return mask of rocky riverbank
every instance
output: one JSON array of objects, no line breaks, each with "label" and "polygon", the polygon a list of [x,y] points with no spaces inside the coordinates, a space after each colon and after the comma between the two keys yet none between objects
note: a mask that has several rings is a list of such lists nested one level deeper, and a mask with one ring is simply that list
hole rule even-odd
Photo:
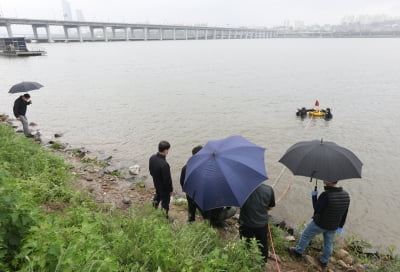
[{"label": "rocky riverbank", "polygon": [[[34,140],[50,151],[62,156],[71,167],[70,172],[74,177],[74,187],[89,194],[98,204],[107,204],[114,208],[125,210],[132,206],[140,207],[146,203],[151,203],[154,188],[148,178],[147,171],[140,171],[140,166],[134,165],[128,169],[117,169],[112,162],[112,156],[97,156],[84,148],[72,148],[66,143],[60,142],[62,134],[57,134],[44,138],[39,131],[34,130]],[[336,241],[335,254],[325,271],[397,271],[398,266],[392,266],[399,261],[389,254],[379,254],[377,250],[366,243],[355,239],[349,240],[339,239]],[[272,218],[273,224],[279,227],[282,238],[276,241],[277,255],[276,255],[281,271],[322,271],[317,258],[321,250],[322,244],[321,239],[313,241],[310,247],[309,254],[298,260],[290,258],[285,251],[286,246],[293,245],[298,238],[299,232],[297,227],[287,225],[283,219]],[[170,223],[177,226],[187,224],[186,199],[174,194],[171,207],[170,217],[174,220]],[[230,238],[238,236],[238,214],[227,221],[225,227],[218,229],[222,237]],[[0,121],[8,124],[18,131],[18,123],[4,115],[0,115]],[[279,271],[274,264],[275,259],[272,253],[270,262],[266,266],[265,271]],[[36,124],[31,123],[32,128]],[[199,221],[203,219],[196,217]]]}]

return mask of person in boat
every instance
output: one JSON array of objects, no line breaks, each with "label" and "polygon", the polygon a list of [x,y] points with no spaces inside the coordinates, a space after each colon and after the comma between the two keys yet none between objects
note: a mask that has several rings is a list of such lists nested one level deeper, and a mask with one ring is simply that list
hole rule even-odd
[{"label": "person in boat", "polygon": [[328,107],[325,111],[325,113],[324,118],[327,119],[331,119],[333,117],[331,111],[330,107],[329,109]]},{"label": "person in boat", "polygon": [[296,116],[305,117],[307,114],[307,109],[305,107],[301,107],[303,108],[297,110],[296,115]]}]

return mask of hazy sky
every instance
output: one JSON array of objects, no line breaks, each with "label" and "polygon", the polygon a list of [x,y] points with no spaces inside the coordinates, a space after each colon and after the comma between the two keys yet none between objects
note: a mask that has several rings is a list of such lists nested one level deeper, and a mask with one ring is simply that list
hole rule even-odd
[{"label": "hazy sky", "polygon": [[[282,25],[285,20],[295,21],[300,20],[308,24],[318,23],[322,24],[327,23],[334,24],[339,23],[344,15],[379,14],[384,13],[391,16],[400,16],[400,0],[69,0],[74,18],[76,15],[75,10],[81,8],[87,20],[122,22],[141,22],[175,24],[197,24],[206,23],[221,26],[229,25],[236,26],[263,26]],[[4,17],[34,18],[49,19],[62,19],[62,11],[61,0],[0,0],[0,14]]]}]

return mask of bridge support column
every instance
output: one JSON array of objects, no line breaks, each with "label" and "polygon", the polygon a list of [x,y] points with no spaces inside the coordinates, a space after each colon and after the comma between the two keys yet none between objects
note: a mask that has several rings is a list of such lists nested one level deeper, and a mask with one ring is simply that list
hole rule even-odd
[{"label": "bridge support column", "polygon": [[199,31],[197,28],[195,31],[195,39],[198,40],[199,36]]},{"label": "bridge support column", "polygon": [[205,40],[209,39],[208,38],[208,29],[205,29]]},{"label": "bridge support column", "polygon": [[129,29],[131,28],[127,27],[125,29],[125,40],[128,41],[129,41]]},{"label": "bridge support column", "polygon": [[11,38],[13,37],[13,32],[12,31],[11,24],[7,24],[4,26],[6,26],[8,37]]},{"label": "bridge support column", "polygon": [[176,28],[173,28],[173,40],[176,40],[176,30],[177,32]]},{"label": "bridge support column", "polygon": [[135,30],[132,26],[131,31],[131,37],[133,41],[135,38]]},{"label": "bridge support column", "polygon": [[36,40],[38,40],[38,35],[37,26],[32,25],[32,27],[35,41]]},{"label": "bridge support column", "polygon": [[115,39],[116,37],[116,30],[113,26],[112,28],[112,38]]},{"label": "bridge support column", "polygon": [[163,40],[164,36],[163,38],[163,30],[161,27],[159,30],[159,39],[162,40]]},{"label": "bridge support column", "polygon": [[148,28],[146,27],[144,28],[143,29],[143,34],[144,32],[143,38],[144,36],[144,41],[147,41],[148,39]]},{"label": "bridge support column", "polygon": [[68,29],[68,27],[64,26],[63,29],[64,27],[65,41],[66,42],[68,42],[69,38]]},{"label": "bridge support column", "polygon": [[95,38],[94,35],[94,28],[92,27],[90,27],[90,37],[93,42]]},{"label": "bridge support column", "polygon": [[46,33],[48,42],[51,43],[52,41],[50,29],[50,26],[48,25],[46,25],[45,30],[46,28]]},{"label": "bridge support column", "polygon": [[217,32],[215,28],[213,31],[213,39],[215,40],[217,37]]},{"label": "bridge support column", "polygon": [[188,30],[186,27],[185,32],[185,40],[188,40]]},{"label": "bridge support column", "polygon": [[78,36],[80,42],[83,42],[83,38],[80,26],[78,26],[76,27]]},{"label": "bridge support column", "polygon": [[106,25],[105,27],[104,25],[103,30],[104,41],[108,42],[107,29]]}]

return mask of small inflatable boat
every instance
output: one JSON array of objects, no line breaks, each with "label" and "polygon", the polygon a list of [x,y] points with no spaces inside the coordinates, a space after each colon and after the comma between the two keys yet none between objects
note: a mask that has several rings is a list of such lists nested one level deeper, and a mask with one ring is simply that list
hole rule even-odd
[{"label": "small inflatable boat", "polygon": [[325,111],[317,110],[312,110],[314,111],[310,111],[307,113],[311,116],[317,117],[321,117],[325,116]]}]

